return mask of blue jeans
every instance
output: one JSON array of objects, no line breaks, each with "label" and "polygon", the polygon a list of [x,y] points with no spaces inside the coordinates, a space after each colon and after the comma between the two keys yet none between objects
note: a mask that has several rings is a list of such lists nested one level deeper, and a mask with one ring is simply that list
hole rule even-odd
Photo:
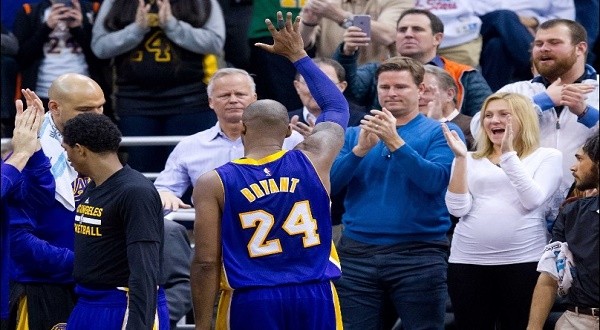
[{"label": "blue jeans", "polygon": [[342,237],[338,249],[342,270],[342,277],[335,282],[340,302],[344,326],[346,330],[382,329],[383,307],[385,300],[391,300],[405,330],[418,329],[444,329],[444,322],[447,293],[447,265],[448,247],[441,244],[413,244],[402,246],[380,247],[354,241],[346,237]]}]

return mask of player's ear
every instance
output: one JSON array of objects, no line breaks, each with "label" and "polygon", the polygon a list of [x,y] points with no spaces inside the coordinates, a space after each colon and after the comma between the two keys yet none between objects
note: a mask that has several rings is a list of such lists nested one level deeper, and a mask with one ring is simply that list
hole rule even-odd
[{"label": "player's ear", "polygon": [[292,132],[292,128],[291,125],[288,125],[286,134],[286,138],[291,136]]},{"label": "player's ear", "polygon": [[241,134],[244,135],[246,134],[246,126],[244,122],[242,120],[242,127]]}]

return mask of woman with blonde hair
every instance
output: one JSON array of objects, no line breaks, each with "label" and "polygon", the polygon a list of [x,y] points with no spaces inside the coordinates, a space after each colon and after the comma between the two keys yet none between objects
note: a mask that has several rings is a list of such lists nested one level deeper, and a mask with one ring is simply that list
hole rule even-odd
[{"label": "woman with blonde hair", "polygon": [[443,127],[446,139],[455,156],[451,177],[445,199],[449,212],[453,215],[461,218],[456,227],[452,241],[448,273],[448,286],[458,329],[493,329],[498,326],[504,329],[525,329],[532,295],[538,276],[536,266],[547,240],[544,212],[549,199],[560,185],[562,154],[556,149],[539,147],[540,133],[537,115],[530,100],[518,94],[510,93],[496,93],[487,98],[482,106],[480,128],[476,141],[476,151],[470,153],[455,131]]}]

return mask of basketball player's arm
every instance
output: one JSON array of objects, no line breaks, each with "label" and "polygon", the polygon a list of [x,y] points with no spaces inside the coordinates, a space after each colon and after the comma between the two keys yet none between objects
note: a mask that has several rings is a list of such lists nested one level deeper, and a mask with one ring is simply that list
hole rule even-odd
[{"label": "basketball player's arm", "polygon": [[163,222],[162,209],[159,197],[153,186],[144,185],[130,190],[122,197],[121,212],[125,226],[125,235],[127,250],[127,259],[129,268],[128,291],[129,300],[128,305],[129,312],[125,330],[152,329],[157,306],[157,287],[159,283],[161,250],[160,246],[163,239]]},{"label": "basketball player's arm", "polygon": [[199,178],[194,188],[192,197],[195,210],[194,234],[195,250],[191,266],[191,283],[194,315],[196,330],[205,329],[211,329],[214,304],[219,290],[219,281],[221,269],[221,222],[223,199],[224,192],[216,171],[210,171]]}]

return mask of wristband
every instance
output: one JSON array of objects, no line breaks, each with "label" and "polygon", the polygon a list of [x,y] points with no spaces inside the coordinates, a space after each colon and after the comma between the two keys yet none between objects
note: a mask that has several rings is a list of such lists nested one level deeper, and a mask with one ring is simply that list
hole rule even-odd
[{"label": "wristband", "polygon": [[586,106],[583,112],[578,115],[577,117],[580,118],[584,117],[587,113],[589,108],[589,106]]}]

